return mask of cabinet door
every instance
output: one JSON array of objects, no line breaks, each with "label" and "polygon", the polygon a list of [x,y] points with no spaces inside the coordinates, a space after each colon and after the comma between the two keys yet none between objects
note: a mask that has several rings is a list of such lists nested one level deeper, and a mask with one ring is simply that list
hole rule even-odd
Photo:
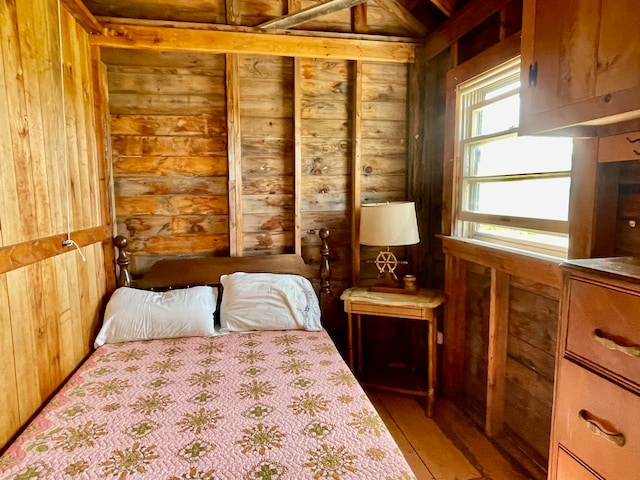
[{"label": "cabinet door", "polygon": [[597,87],[596,96],[600,96],[640,87],[640,5],[637,0],[602,0],[602,12],[599,39]]},{"label": "cabinet door", "polygon": [[[601,0],[524,0],[522,36],[522,52],[521,123],[526,124],[529,116],[549,111],[593,97],[596,89],[597,49]],[[536,71],[535,77],[530,80],[529,73],[532,68]]]},{"label": "cabinet door", "polygon": [[[523,6],[520,134],[538,133],[576,126],[591,126],[591,130],[582,132],[592,135],[597,133],[593,126],[627,121],[640,118],[640,16],[640,7],[637,0],[524,0]],[[530,69],[536,73],[530,82]]]}]

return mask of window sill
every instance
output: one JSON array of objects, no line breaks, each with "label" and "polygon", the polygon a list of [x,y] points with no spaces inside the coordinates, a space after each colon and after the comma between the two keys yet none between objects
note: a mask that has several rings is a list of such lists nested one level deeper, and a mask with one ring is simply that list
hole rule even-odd
[{"label": "window sill", "polygon": [[560,258],[519,251],[465,238],[448,236],[442,236],[443,252],[448,255],[506,273],[521,278],[530,280],[559,289],[562,283],[562,274],[559,266],[564,260]]}]

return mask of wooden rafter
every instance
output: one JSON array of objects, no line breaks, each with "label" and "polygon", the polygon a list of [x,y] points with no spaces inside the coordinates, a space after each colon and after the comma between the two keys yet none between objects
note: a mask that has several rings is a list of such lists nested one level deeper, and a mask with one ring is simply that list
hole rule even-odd
[{"label": "wooden rafter", "polygon": [[426,36],[427,32],[426,27],[418,20],[404,7],[396,0],[375,0],[375,3],[389,13],[394,18],[400,22],[413,33],[420,37]]},{"label": "wooden rafter", "polygon": [[104,47],[127,49],[170,51],[191,51],[211,53],[235,53],[310,58],[325,58],[387,62],[412,63],[415,58],[416,43],[391,42],[372,40],[356,40],[344,38],[328,38],[324,37],[280,35],[273,33],[253,33],[237,31],[216,31],[185,28],[155,27],[136,25],[104,23],[105,34],[91,36],[90,40],[93,44]]},{"label": "wooden rafter", "polygon": [[431,0],[431,4],[432,3],[446,15],[449,17],[452,16],[456,6],[457,0]]},{"label": "wooden rafter", "polygon": [[448,19],[443,25],[426,38],[424,55],[426,61],[430,60],[440,53],[448,48],[464,35],[495,13],[505,7],[512,0],[471,0],[459,11],[453,16]]},{"label": "wooden rafter", "polygon": [[330,0],[302,10],[268,21],[257,26],[260,28],[269,29],[282,29],[291,28],[307,22],[324,15],[338,11],[346,8],[350,8],[365,2],[367,0]]}]

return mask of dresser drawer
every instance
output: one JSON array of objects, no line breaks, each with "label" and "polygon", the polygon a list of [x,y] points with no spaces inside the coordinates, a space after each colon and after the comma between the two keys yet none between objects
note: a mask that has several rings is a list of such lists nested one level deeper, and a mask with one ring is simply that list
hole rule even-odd
[{"label": "dresser drawer", "polygon": [[571,285],[566,345],[566,350],[570,356],[576,356],[593,367],[611,373],[620,380],[640,390],[640,297],[573,279]]},{"label": "dresser drawer", "polygon": [[559,480],[601,480],[596,476],[594,475],[581,464],[562,449],[559,449],[557,458],[556,479]]},{"label": "dresser drawer", "polygon": [[607,480],[627,480],[639,477],[640,447],[640,397],[565,359],[560,359],[558,375],[557,397],[554,409],[556,442],[576,457],[584,460],[592,470]]}]

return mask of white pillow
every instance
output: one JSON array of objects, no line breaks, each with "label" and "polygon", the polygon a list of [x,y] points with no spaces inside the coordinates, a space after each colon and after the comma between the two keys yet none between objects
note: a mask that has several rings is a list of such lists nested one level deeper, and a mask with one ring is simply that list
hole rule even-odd
[{"label": "white pillow", "polygon": [[114,343],[138,340],[200,336],[211,336],[217,334],[214,325],[214,315],[216,308],[217,290],[209,286],[199,286],[190,288],[170,290],[165,292],[155,292],[125,287],[118,288],[111,297],[106,307],[103,325],[94,342],[95,347],[108,343]]},{"label": "white pillow", "polygon": [[306,278],[296,275],[285,274],[253,273],[236,272],[232,274],[221,276],[222,298],[220,309],[220,323],[223,331],[279,330],[301,329],[317,331],[322,329],[319,302],[311,284]]}]

